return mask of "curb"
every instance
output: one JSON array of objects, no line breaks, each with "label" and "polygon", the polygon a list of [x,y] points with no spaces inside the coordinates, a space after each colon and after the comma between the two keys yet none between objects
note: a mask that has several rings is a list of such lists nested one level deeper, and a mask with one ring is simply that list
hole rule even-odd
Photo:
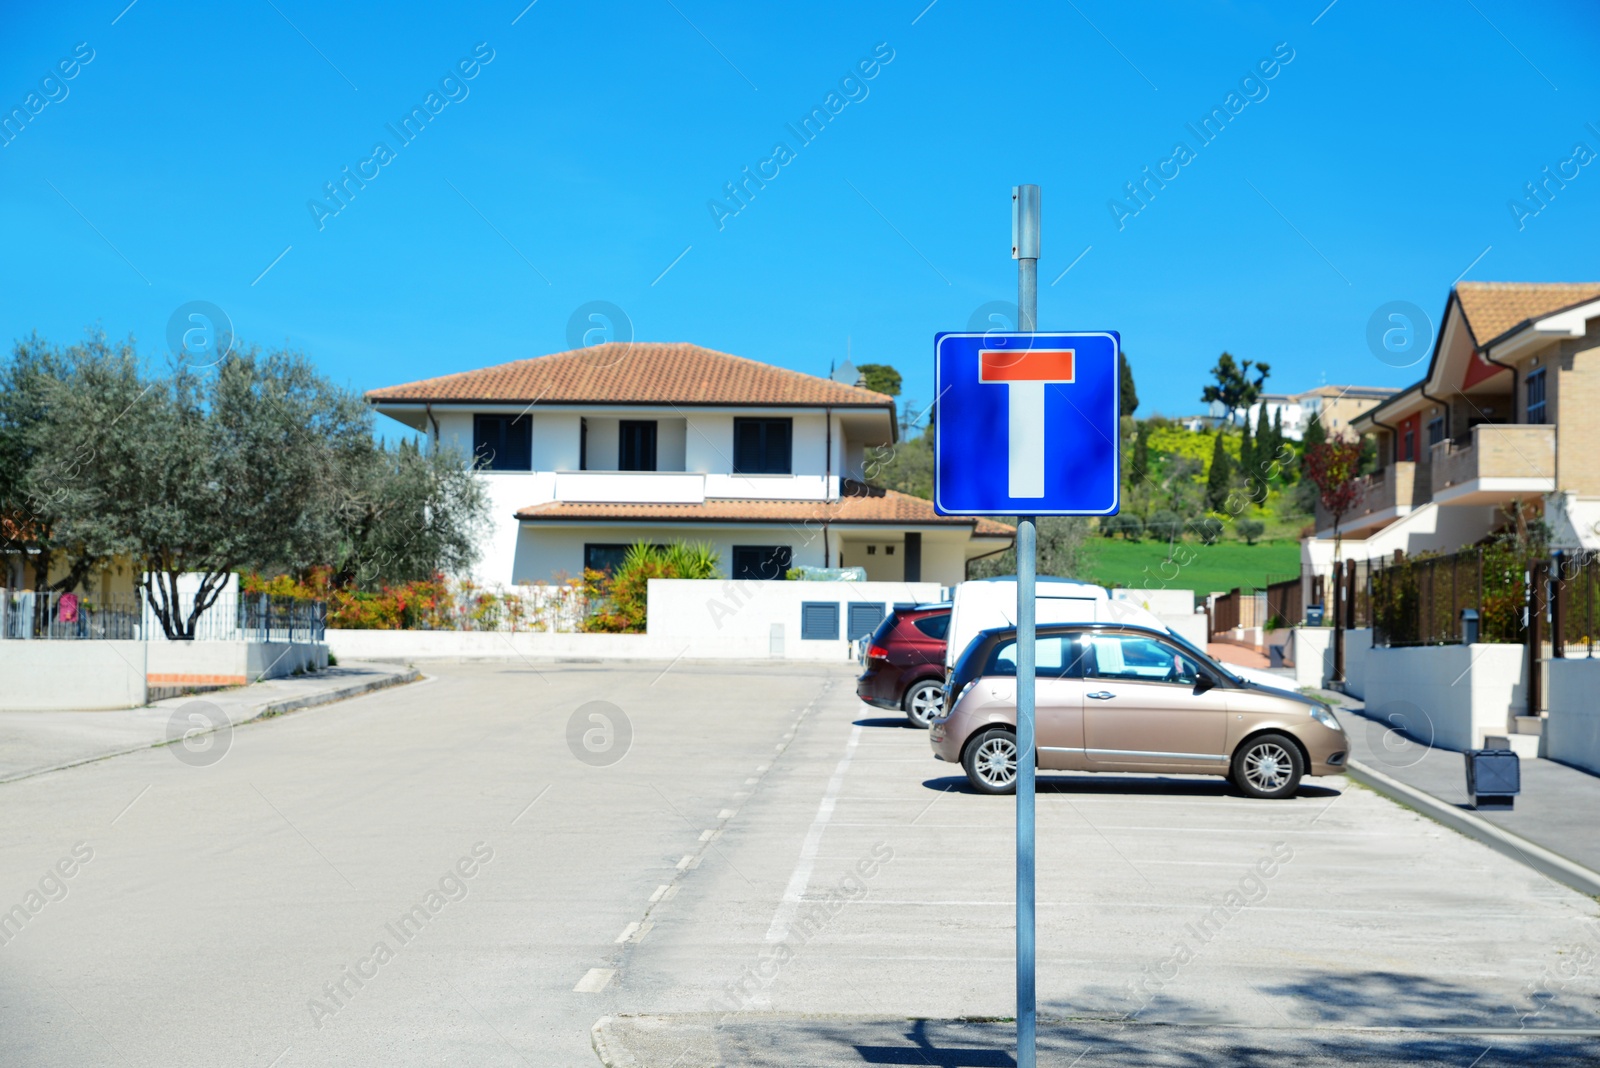
[{"label": "curb", "polygon": [[1600,897],[1600,875],[1527,839],[1503,829],[1472,813],[1408,785],[1352,759],[1348,765],[1348,772],[1353,779],[1394,800],[1414,808],[1424,815],[1517,861],[1551,879],[1591,897]]},{"label": "curb", "polygon": [[303,697],[282,700],[261,706],[255,714],[241,721],[235,726],[255,720],[268,718],[305,708],[328,704],[395,686],[416,682],[423,676],[416,668],[408,666],[408,670],[395,675]]},{"label": "curb", "polygon": [[[406,672],[315,694],[273,702],[260,706],[247,716],[226,726],[231,729],[257,720],[271,718],[290,712],[337,702],[394,686],[415,682],[424,676],[412,666]],[[0,779],[0,786],[45,774],[167,745],[170,741],[158,741],[103,753],[42,768],[25,771]],[[213,733],[220,728],[205,733]]]},{"label": "curb", "polygon": [[591,1028],[591,1039],[592,1047],[597,1055],[603,1068],[638,1068],[638,1061],[631,1054],[612,1050],[606,1036],[606,1029],[618,1019],[610,1014],[599,1018]]}]

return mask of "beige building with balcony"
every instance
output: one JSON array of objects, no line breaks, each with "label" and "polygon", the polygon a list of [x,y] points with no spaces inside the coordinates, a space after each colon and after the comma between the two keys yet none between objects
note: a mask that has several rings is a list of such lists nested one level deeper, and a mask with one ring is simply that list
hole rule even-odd
[{"label": "beige building with balcony", "polygon": [[[1475,543],[1506,524],[1507,506],[1515,501],[1551,525],[1553,548],[1600,550],[1600,283],[1462,283],[1450,293],[1426,377],[1352,420],[1351,430],[1376,440],[1379,468],[1362,480],[1365,494],[1355,510],[1342,519],[1343,559],[1370,559],[1429,550],[1452,551]],[[1332,519],[1319,509],[1315,535],[1303,541],[1302,572],[1325,575],[1332,564]]]}]

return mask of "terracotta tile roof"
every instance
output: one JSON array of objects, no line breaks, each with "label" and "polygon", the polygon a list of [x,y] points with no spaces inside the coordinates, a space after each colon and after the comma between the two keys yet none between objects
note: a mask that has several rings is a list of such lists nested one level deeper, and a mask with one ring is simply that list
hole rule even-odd
[{"label": "terracotta tile roof", "polygon": [[893,398],[884,394],[685,343],[605,343],[604,344],[368,391],[368,402],[449,401],[704,405],[735,404],[893,406]]},{"label": "terracotta tile roof", "polygon": [[549,502],[520,509],[515,516],[520,520],[575,520],[649,522],[694,522],[803,523],[809,521],[826,521],[831,523],[969,526],[978,537],[1011,537],[1015,531],[1013,526],[985,518],[939,516],[930,501],[891,490],[880,497],[845,497],[832,502],[736,499],[712,499],[700,504],[637,504]]},{"label": "terracotta tile roof", "polygon": [[1481,347],[1527,321],[1600,298],[1600,282],[1582,283],[1523,283],[1461,282],[1456,285],[1455,291],[1475,343]]}]

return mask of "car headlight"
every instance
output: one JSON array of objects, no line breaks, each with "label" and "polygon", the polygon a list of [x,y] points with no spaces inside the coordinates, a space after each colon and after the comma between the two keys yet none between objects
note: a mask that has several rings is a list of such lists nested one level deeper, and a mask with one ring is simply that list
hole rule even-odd
[{"label": "car headlight", "polygon": [[1333,730],[1342,731],[1341,725],[1330,707],[1323,704],[1312,704],[1308,710],[1311,717],[1323,725]]}]

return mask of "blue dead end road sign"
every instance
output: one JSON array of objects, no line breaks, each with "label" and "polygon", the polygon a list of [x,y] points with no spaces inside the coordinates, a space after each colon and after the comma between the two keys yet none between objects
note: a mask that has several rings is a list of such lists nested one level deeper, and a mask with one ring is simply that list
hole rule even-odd
[{"label": "blue dead end road sign", "polygon": [[936,510],[943,515],[1111,515],[1119,509],[1120,465],[1119,335],[1114,331],[1061,333],[943,333],[936,335]]}]

